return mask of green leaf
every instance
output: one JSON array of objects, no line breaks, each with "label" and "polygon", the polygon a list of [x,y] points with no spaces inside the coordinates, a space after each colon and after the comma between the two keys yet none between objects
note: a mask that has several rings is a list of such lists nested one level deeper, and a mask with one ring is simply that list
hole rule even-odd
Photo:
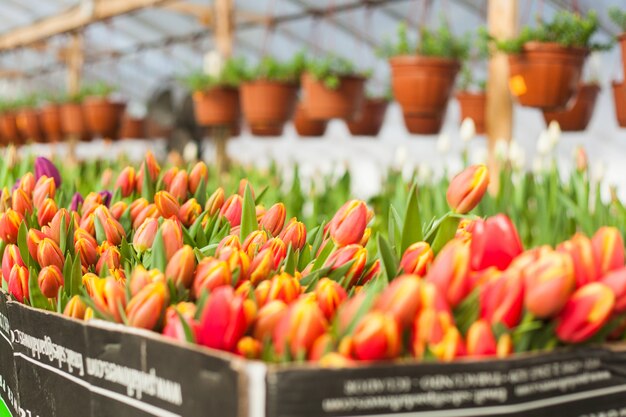
[{"label": "green leaf", "polygon": [[439,224],[433,241],[431,245],[433,251],[436,255],[445,245],[447,243],[455,237],[458,227],[459,222],[459,218],[455,216],[446,215]]},{"label": "green leaf", "polygon": [[410,191],[405,212],[404,222],[402,232],[401,254],[403,254],[410,245],[423,240],[423,236],[419,206],[417,195],[417,186],[413,185]]},{"label": "green leaf", "polygon": [[256,199],[256,204],[261,204],[263,200],[263,199],[266,195],[269,188],[269,186],[265,186],[261,191],[261,192],[257,194]]},{"label": "green leaf", "polygon": [[381,271],[387,282],[389,282],[395,278],[398,267],[398,263],[390,246],[387,240],[380,234],[378,234],[377,241],[379,253],[379,257],[381,261]]},{"label": "green leaf", "polygon": [[29,271],[29,278],[28,283],[29,289],[30,305],[33,307],[46,310],[54,311],[54,309],[51,305],[49,301],[42,293],[39,287],[38,281],[38,277],[37,273],[34,268],[31,267]]},{"label": "green leaf", "polygon": [[243,200],[240,230],[240,234],[241,242],[243,242],[248,235],[254,231],[258,229],[258,224],[256,215],[256,211],[255,202],[248,184],[246,184]]},{"label": "green leaf", "polygon": [[28,231],[26,224],[22,222],[19,227],[18,232],[18,236],[17,241],[18,247],[22,260],[28,265],[30,264],[29,260],[31,259],[30,253],[28,249],[27,239]]},{"label": "green leaf", "polygon": [[147,163],[144,161],[143,168],[143,175],[142,192],[141,196],[147,200],[147,201],[151,202],[154,200],[155,188],[154,183],[150,175]]},{"label": "green leaf", "polygon": [[[66,253],[68,237],[68,231],[65,227],[66,222],[65,219],[65,214],[63,214],[61,218],[60,235],[60,239],[59,246],[61,250],[61,253],[65,254]],[[70,228],[73,224],[73,221],[71,222],[70,223]]]},{"label": "green leaf", "polygon": [[129,205],[120,217],[119,222],[122,226],[126,234],[126,236],[130,236],[132,229],[132,224],[130,212],[131,208],[130,205]]},{"label": "green leaf", "polygon": [[97,242],[99,245],[106,241],[106,234],[104,228],[102,224],[97,216],[94,216],[94,223],[96,234],[96,238]]},{"label": "green leaf", "polygon": [[370,311],[378,294],[382,291],[385,286],[385,282],[381,279],[372,281],[361,290],[366,292],[365,299],[341,336],[341,338],[353,334],[354,331],[359,322],[366,313]]},{"label": "green leaf", "polygon": [[66,295],[71,295],[72,277],[72,259],[71,255],[66,255],[65,261],[62,272],[64,281],[63,289]]},{"label": "green leaf", "polygon": [[196,343],[195,336],[188,323],[186,319],[181,315],[179,311],[175,309],[177,315],[182,326],[185,337],[185,339],[187,342],[195,344]]},{"label": "green leaf", "polygon": [[315,260],[312,268],[312,272],[322,267],[327,259],[330,255],[335,249],[336,248],[334,244],[331,240],[328,240],[323,249]]},{"label": "green leaf", "polygon": [[291,244],[289,244],[285,260],[285,272],[289,273],[290,275],[294,275],[295,273],[297,261],[296,259],[297,255],[293,248]]},{"label": "green leaf", "polygon": [[157,232],[157,233],[153,242],[151,253],[151,268],[155,268],[163,272],[165,271],[167,264],[167,260],[164,241],[161,228]]},{"label": "green leaf", "polygon": [[206,182],[204,178],[201,178],[195,193],[194,192],[194,197],[201,207],[204,207],[208,198],[207,193],[207,186]]},{"label": "green leaf", "polygon": [[73,263],[72,267],[71,276],[71,289],[69,295],[72,296],[80,294],[80,290],[82,286],[82,270],[80,258],[79,256],[76,256]]}]

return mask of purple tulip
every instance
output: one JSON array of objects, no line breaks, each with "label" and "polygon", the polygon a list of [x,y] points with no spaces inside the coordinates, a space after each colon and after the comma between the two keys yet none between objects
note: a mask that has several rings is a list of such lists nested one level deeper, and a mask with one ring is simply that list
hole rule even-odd
[{"label": "purple tulip", "polygon": [[73,195],[70,206],[70,211],[78,211],[78,209],[79,205],[83,203],[84,199],[81,194],[80,192],[77,192]]},{"label": "purple tulip", "polygon": [[54,179],[57,189],[61,184],[61,177],[59,172],[55,165],[48,159],[44,157],[37,157],[35,161],[35,181],[39,180],[40,177],[44,175]]},{"label": "purple tulip", "polygon": [[111,199],[112,199],[112,194],[110,191],[106,190],[103,190],[98,193],[102,196],[103,200],[103,204],[108,207],[109,207]]}]

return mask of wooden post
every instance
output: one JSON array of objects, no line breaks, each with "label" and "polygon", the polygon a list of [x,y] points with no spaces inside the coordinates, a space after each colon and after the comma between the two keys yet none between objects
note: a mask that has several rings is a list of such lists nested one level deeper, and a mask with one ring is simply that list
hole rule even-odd
[{"label": "wooden post", "polygon": [[[233,0],[215,0],[215,25],[214,30],[216,47],[223,59],[228,59],[232,54],[234,31],[234,4]],[[226,147],[227,141],[231,134],[230,128],[227,127],[213,128],[213,138],[215,143],[216,161],[218,172],[222,173],[226,172],[229,162]]]},{"label": "wooden post", "polygon": [[[66,52],[67,78],[67,90],[70,95],[74,95],[79,93],[80,89],[82,70],[84,62],[83,45],[83,38],[82,33],[72,33],[70,45]],[[68,139],[68,151],[69,161],[73,162],[77,162],[76,151],[76,146],[79,139],[76,135],[70,135]]]},{"label": "wooden post", "polygon": [[[513,102],[509,90],[509,68],[507,54],[496,52],[489,60],[487,84],[486,122],[488,140],[489,162],[491,183],[490,190],[495,192],[498,188],[499,168],[494,153],[496,140],[503,139],[510,142],[512,136],[513,114]],[[489,0],[488,7],[488,28],[491,35],[498,39],[505,39],[515,37],[518,31],[518,0]]]}]

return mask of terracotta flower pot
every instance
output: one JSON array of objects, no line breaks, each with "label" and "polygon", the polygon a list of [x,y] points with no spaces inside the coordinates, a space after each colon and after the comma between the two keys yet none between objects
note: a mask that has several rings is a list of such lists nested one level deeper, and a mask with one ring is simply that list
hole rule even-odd
[{"label": "terracotta flower pot", "polygon": [[622,65],[623,71],[626,75],[626,32],[618,36],[618,41],[620,45],[622,60]]},{"label": "terracotta flower pot", "polygon": [[406,127],[411,134],[434,135],[439,133],[443,124],[444,116],[445,114],[426,115],[412,114],[407,114],[403,114]]},{"label": "terracotta flower pot", "polygon": [[522,53],[509,56],[510,75],[509,86],[512,94],[517,97],[518,102],[525,106],[547,109],[563,108],[576,92],[580,81],[582,69],[588,50],[583,48],[565,47],[557,43],[541,42],[528,42],[524,47]]},{"label": "terracotta flower pot", "polygon": [[4,143],[11,144],[18,144],[23,143],[21,136],[17,127],[15,114],[11,112],[3,113],[0,119],[0,133],[4,140]]},{"label": "terracotta flower pot", "polygon": [[216,126],[233,125],[238,122],[240,117],[239,92],[237,88],[223,87],[217,87],[204,91],[198,91],[193,93],[194,109],[194,113],[197,123],[202,126]]},{"label": "terracotta flower pot", "polygon": [[146,133],[145,118],[138,118],[127,116],[123,118],[119,136],[123,139],[129,138],[138,139],[142,139],[146,137]]},{"label": "terracotta flower pot", "polygon": [[63,134],[61,120],[61,115],[60,106],[53,104],[49,104],[42,107],[40,119],[41,128],[49,142],[56,142],[62,140]]},{"label": "terracotta flower pot", "polygon": [[240,89],[242,112],[253,134],[259,136],[278,136],[282,135],[284,125],[293,115],[296,103],[298,86],[296,84],[272,81],[260,80],[243,84]]},{"label": "terracotta flower pot", "polygon": [[99,135],[104,138],[113,139],[117,139],[118,135],[125,104],[119,102],[115,102],[107,98],[99,97],[87,97],[83,103],[85,118],[89,132],[93,135]]},{"label": "terracotta flower pot", "polygon": [[435,57],[427,57],[415,55],[395,56],[389,60],[391,67],[392,87],[395,98],[401,106],[404,114],[414,114],[430,115],[443,113],[452,93],[456,76],[460,69],[460,64],[459,60]]},{"label": "terracotta flower pot", "polygon": [[304,73],[301,78],[303,93],[303,104],[306,108],[307,113],[310,118],[320,120],[329,120],[334,118],[347,119],[351,119],[356,116],[364,102],[364,90],[365,78],[360,76],[344,76],[339,78],[340,83],[337,89],[332,89],[328,88],[320,81],[315,80],[310,74]]},{"label": "terracotta flower pot", "polygon": [[77,103],[66,103],[60,107],[61,123],[62,130],[65,134],[77,136],[83,138],[87,137],[88,131],[83,109],[82,105]]},{"label": "terracotta flower pot", "polygon": [[547,126],[553,119],[559,123],[561,130],[566,131],[581,131],[585,130],[593,114],[597,96],[601,88],[596,84],[581,84],[576,95],[570,102],[567,109],[558,111],[544,111],[543,115]]},{"label": "terracotta flower pot", "polygon": [[316,120],[309,117],[302,103],[297,105],[293,120],[295,129],[299,136],[306,137],[319,137],[324,135],[328,122],[327,120]]},{"label": "terracotta flower pot", "polygon": [[474,93],[466,91],[459,91],[456,96],[460,106],[461,122],[467,118],[471,118],[474,122],[477,135],[478,134],[484,134],[486,131],[485,117],[486,105],[486,93],[484,92]]},{"label": "terracotta flower pot", "polygon": [[347,122],[348,129],[352,135],[359,136],[377,136],[381,129],[388,104],[387,100],[378,98],[380,99],[366,99],[362,108],[358,115],[353,119]]},{"label": "terracotta flower pot", "polygon": [[19,110],[16,114],[16,125],[22,137],[28,140],[38,142],[46,142],[40,126],[40,114],[39,110],[31,108],[25,108]]},{"label": "terracotta flower pot", "polygon": [[618,82],[612,82],[613,91],[615,108],[617,120],[620,127],[626,127],[626,82],[616,83]]}]

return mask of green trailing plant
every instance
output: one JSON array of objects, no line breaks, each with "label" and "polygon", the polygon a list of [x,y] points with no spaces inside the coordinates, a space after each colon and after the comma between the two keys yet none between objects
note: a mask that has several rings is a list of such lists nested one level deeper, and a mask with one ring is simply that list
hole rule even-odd
[{"label": "green trailing plant", "polygon": [[105,98],[119,89],[115,86],[102,81],[97,82],[89,85],[84,86],[81,91],[82,97],[89,97],[87,96]]},{"label": "green trailing plant", "polygon": [[194,71],[179,79],[190,91],[203,91],[217,87],[231,87],[236,88],[243,82],[249,79],[249,73],[246,62],[244,58],[231,58],[224,61],[223,67],[221,69],[220,73],[216,75],[208,74],[200,70]]},{"label": "green trailing plant", "polygon": [[591,50],[605,50],[611,47],[611,43],[607,44],[594,43],[591,39],[598,29],[599,25],[597,14],[593,11],[589,12],[585,17],[568,11],[560,11],[555,15],[553,20],[549,22],[543,21],[539,21],[536,27],[527,27],[523,28],[518,37],[506,40],[498,40],[493,37],[497,50],[510,54],[521,53],[524,44],[532,41],[543,42],[554,42],[566,47],[572,47],[583,48]]},{"label": "green trailing plant", "polygon": [[24,109],[35,108],[40,103],[40,98],[37,94],[33,93],[24,96],[14,101],[14,105],[15,109]]},{"label": "green trailing plant", "polygon": [[284,62],[279,61],[271,56],[264,57],[256,67],[250,73],[249,78],[255,80],[263,80],[294,83],[299,82],[300,75],[305,70],[307,61],[304,52],[299,52],[291,60]]},{"label": "green trailing plant", "polygon": [[462,66],[458,84],[458,88],[462,91],[474,90],[483,91],[486,89],[486,79],[476,79],[474,68],[477,64],[484,65],[489,56],[489,36],[486,27],[480,27],[477,32],[477,35],[473,41],[469,59],[464,61]]},{"label": "green trailing plant", "polygon": [[618,7],[610,7],[608,11],[609,18],[619,27],[622,32],[626,32],[626,11]]},{"label": "green trailing plant", "polygon": [[358,75],[366,77],[370,76],[370,71],[359,71],[350,60],[334,55],[329,55],[321,59],[309,61],[306,66],[307,71],[315,80],[320,81],[329,89],[337,89],[340,85],[340,78],[345,76]]}]

